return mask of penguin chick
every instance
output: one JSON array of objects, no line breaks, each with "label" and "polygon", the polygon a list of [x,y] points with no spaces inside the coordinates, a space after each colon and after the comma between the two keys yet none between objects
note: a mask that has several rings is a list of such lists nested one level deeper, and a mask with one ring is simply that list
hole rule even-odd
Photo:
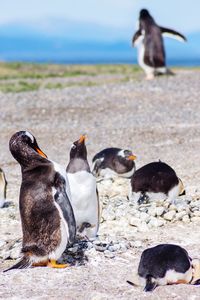
[{"label": "penguin chick", "polygon": [[1,209],[4,205],[6,197],[7,187],[7,182],[4,171],[0,168],[0,207]]},{"label": "penguin chick", "polygon": [[76,221],[77,231],[77,235],[80,237],[86,237],[91,240],[96,238],[99,226],[99,200],[96,183],[96,178],[92,175],[87,159],[87,151],[85,143],[86,135],[81,135],[80,139],[73,143],[70,152],[70,160],[68,165],[66,169],[70,187],[71,195],[71,202],[74,212]]},{"label": "penguin chick", "polygon": [[55,261],[59,259],[69,243],[73,243],[76,232],[75,220],[69,197],[69,188],[65,170],[62,170],[59,165],[49,160],[39,147],[35,138],[32,134],[26,131],[21,131],[16,133],[11,137],[9,145],[11,153],[21,166],[22,178],[19,200],[19,204],[22,226],[23,237],[22,244],[22,251],[23,257],[18,263],[6,271],[13,269],[17,269],[26,268],[32,265],[47,265],[56,268],[66,267],[68,265],[60,265]]},{"label": "penguin chick", "polygon": [[134,159],[135,161],[136,157],[130,150],[125,150],[118,148],[106,148],[95,155],[92,160],[93,164],[93,173],[96,177],[101,176],[107,178],[114,176],[118,176],[126,178],[130,178],[133,174],[135,171],[135,164]]},{"label": "penguin chick", "polygon": [[133,175],[131,179],[131,185],[132,193],[130,196],[131,199],[139,204],[148,202],[154,200],[163,200],[167,198],[173,203],[177,196],[185,195],[185,192],[182,181],[178,178],[174,170],[170,166],[163,162],[159,161],[160,162],[153,162],[146,165],[137,170]]},{"label": "penguin chick", "polygon": [[154,247],[144,250],[141,256],[136,277],[135,278],[135,282],[127,282],[133,285],[139,286],[143,286],[146,292],[152,291],[158,286],[162,286],[170,284],[178,284],[183,283],[188,284],[193,282],[193,268],[192,261],[185,249],[177,245],[169,244],[161,244]]}]

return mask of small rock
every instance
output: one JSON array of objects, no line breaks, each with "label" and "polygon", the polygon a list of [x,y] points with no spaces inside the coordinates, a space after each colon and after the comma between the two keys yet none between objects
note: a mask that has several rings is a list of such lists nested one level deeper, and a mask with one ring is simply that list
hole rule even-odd
[{"label": "small rock", "polygon": [[160,219],[154,218],[156,217],[151,217],[150,222],[148,224],[149,227],[157,227],[155,228],[163,226],[165,223],[165,221]]},{"label": "small rock", "polygon": [[141,212],[140,215],[140,220],[145,221],[143,222],[148,222],[150,218],[150,216],[145,212]]},{"label": "small rock", "polygon": [[104,256],[108,258],[114,258],[115,256],[115,254],[114,253],[109,251],[110,250],[105,250],[104,252]]},{"label": "small rock", "polygon": [[156,216],[160,216],[165,212],[165,208],[161,206],[162,207],[156,207],[155,212],[156,210]]},{"label": "small rock", "polygon": [[140,219],[135,217],[131,217],[129,221],[129,224],[132,226],[138,227],[141,226],[141,220]]},{"label": "small rock", "polygon": [[144,222],[142,222],[140,226],[139,225],[138,229],[140,232],[144,232],[149,231],[149,229],[148,225]]},{"label": "small rock", "polygon": [[183,216],[187,215],[185,211],[181,211],[181,212],[176,213],[176,220],[182,220]]},{"label": "small rock", "polygon": [[191,218],[191,221],[194,222],[200,222],[200,217],[195,216]]},{"label": "small rock", "polygon": [[185,223],[190,223],[190,219],[188,215],[184,215],[186,216],[183,216],[182,221]]},{"label": "small rock", "polygon": [[170,211],[166,213],[165,213],[163,217],[164,217],[164,219],[169,221],[174,220],[172,219],[176,216],[176,212],[173,210]]}]

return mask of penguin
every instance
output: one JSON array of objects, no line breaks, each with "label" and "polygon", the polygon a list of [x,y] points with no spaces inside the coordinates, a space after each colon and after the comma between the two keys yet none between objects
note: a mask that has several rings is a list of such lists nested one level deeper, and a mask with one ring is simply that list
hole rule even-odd
[{"label": "penguin", "polygon": [[0,168],[0,207],[1,209],[4,205],[6,197],[7,189],[7,182],[4,171]]},{"label": "penguin", "polygon": [[65,170],[61,168],[58,164],[48,159],[46,155],[39,147],[35,138],[30,132],[24,131],[19,131],[11,137],[9,145],[11,153],[21,166],[22,180],[19,199],[19,204],[23,235],[22,244],[22,257],[19,262],[7,270],[27,268],[31,266],[47,266],[55,268],[62,268],[68,266],[66,265],[57,263],[57,259],[59,259],[69,243],[73,243],[76,232],[76,225],[72,207],[70,203],[69,186]]},{"label": "penguin", "polygon": [[185,195],[185,190],[182,182],[180,178],[178,178],[174,170],[170,166],[163,162],[159,161],[157,162],[153,162],[146,165],[137,170],[133,175],[131,179],[131,196],[130,194],[131,199],[139,204],[146,203],[153,200],[163,200],[168,199],[173,204],[177,196]]},{"label": "penguin", "polygon": [[182,284],[180,283],[199,285],[200,272],[199,265],[199,259],[192,260],[189,256],[187,251],[183,248],[177,245],[171,244],[161,244],[144,250],[141,256],[139,264],[137,273],[133,281],[126,281],[130,284],[136,286],[143,286],[145,292],[149,292],[154,290],[158,286],[162,286],[172,284]]},{"label": "penguin", "polygon": [[107,178],[114,176],[118,176],[126,178],[131,178],[131,177],[135,171],[135,162],[136,157],[130,150],[126,150],[118,148],[106,148],[95,155],[92,160],[93,164],[92,171],[93,173],[96,177],[101,176]]},{"label": "penguin", "polygon": [[70,152],[70,159],[66,169],[67,174],[69,182],[71,194],[71,203],[74,211],[77,229],[77,237],[82,238],[86,238],[90,240],[94,240],[97,236],[98,231],[99,227],[100,211],[99,204],[99,199],[96,182],[95,178],[91,172],[89,164],[87,158],[87,151],[85,143],[86,135],[81,135],[79,139],[72,144]]},{"label": "penguin", "polygon": [[133,46],[138,47],[138,62],[141,68],[145,71],[146,75],[146,79],[150,80],[154,78],[155,75],[162,74],[174,74],[166,68],[166,62],[164,44],[163,40],[162,35],[166,35],[170,37],[174,38],[180,41],[185,42],[186,41],[186,37],[180,33],[174,30],[157,25],[153,18],[150,14],[148,10],[142,9],[139,16],[139,28],[134,35],[132,41]]}]

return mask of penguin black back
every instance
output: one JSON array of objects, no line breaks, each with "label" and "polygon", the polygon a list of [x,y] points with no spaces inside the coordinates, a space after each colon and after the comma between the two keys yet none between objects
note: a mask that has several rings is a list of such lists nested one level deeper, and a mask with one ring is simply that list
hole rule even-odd
[{"label": "penguin black back", "polygon": [[153,162],[146,165],[137,170],[136,171],[133,175],[131,179],[131,181],[132,191],[137,192],[141,191],[142,192],[152,192],[156,193],[161,192],[167,194],[169,190],[179,183],[179,180],[175,172],[170,166],[163,162],[158,161],[160,162]]},{"label": "penguin black back", "polygon": [[[186,250],[181,247],[177,245],[169,244],[160,244],[160,245],[144,250],[141,257],[138,269],[138,275],[146,280],[145,291],[151,291],[158,285],[162,285],[160,283],[166,278],[166,284],[174,283],[178,283],[180,275],[184,278],[184,274],[191,269],[191,260]],[[175,272],[173,273],[177,275],[170,275],[170,273],[167,274],[168,271]],[[192,280],[192,276],[190,276],[188,280]]]}]

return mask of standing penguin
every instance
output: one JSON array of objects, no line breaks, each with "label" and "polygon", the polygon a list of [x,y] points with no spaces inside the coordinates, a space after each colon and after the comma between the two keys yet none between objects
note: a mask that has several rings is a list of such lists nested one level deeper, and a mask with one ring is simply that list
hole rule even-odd
[{"label": "standing penguin", "polygon": [[141,256],[136,276],[134,276],[133,282],[128,281],[129,284],[139,286],[143,286],[145,292],[153,291],[157,286],[161,286],[169,284],[178,284],[182,283],[189,284],[199,284],[200,272],[198,259],[192,260],[185,249],[177,245],[171,244],[161,244],[154,247],[144,250]]},{"label": "standing penguin", "polygon": [[141,67],[145,72],[148,80],[153,79],[155,74],[165,74],[170,73],[166,66],[165,52],[163,39],[161,34],[169,36],[176,39],[180,41],[186,41],[186,38],[180,33],[173,30],[167,28],[161,27],[157,25],[153,18],[145,8],[140,11],[139,22],[139,27],[138,31],[134,35],[132,41],[133,45],[138,47],[138,62]]},{"label": "standing penguin", "polygon": [[4,171],[0,168],[0,208],[2,208],[5,202],[7,189],[7,183]]},{"label": "standing penguin", "polygon": [[67,265],[57,264],[56,260],[59,259],[69,242],[73,243],[75,237],[76,231],[75,219],[69,198],[69,188],[65,170],[62,170],[59,165],[47,159],[47,157],[40,149],[34,136],[30,133],[26,131],[21,131],[14,134],[10,140],[10,150],[13,156],[21,166],[22,178],[19,203],[23,234],[22,249],[23,258],[18,263],[6,271],[13,269],[17,269],[26,268],[32,265],[47,265],[51,267],[58,268],[66,267]]},{"label": "standing penguin", "polygon": [[71,203],[74,211],[77,229],[77,235],[81,237],[86,237],[92,240],[96,238],[99,226],[99,220],[100,216],[99,207],[99,200],[96,183],[96,178],[92,175],[87,159],[87,150],[85,144],[86,135],[81,135],[80,139],[73,143],[70,152],[70,160],[66,170],[69,182],[71,194]]},{"label": "standing penguin", "polygon": [[134,159],[135,161],[136,157],[130,150],[126,150],[118,148],[106,148],[95,155],[92,160],[93,164],[93,174],[96,176],[111,177],[109,176],[115,175],[126,178],[130,178],[133,174],[135,171],[135,164]]},{"label": "standing penguin", "polygon": [[140,204],[154,200],[163,200],[167,198],[172,202],[176,199],[177,196],[185,195],[184,187],[182,181],[177,176],[174,170],[170,166],[163,162],[159,161],[160,162],[153,162],[146,165],[137,170],[133,175],[131,179],[131,183],[132,195],[129,197],[139,204]]}]

